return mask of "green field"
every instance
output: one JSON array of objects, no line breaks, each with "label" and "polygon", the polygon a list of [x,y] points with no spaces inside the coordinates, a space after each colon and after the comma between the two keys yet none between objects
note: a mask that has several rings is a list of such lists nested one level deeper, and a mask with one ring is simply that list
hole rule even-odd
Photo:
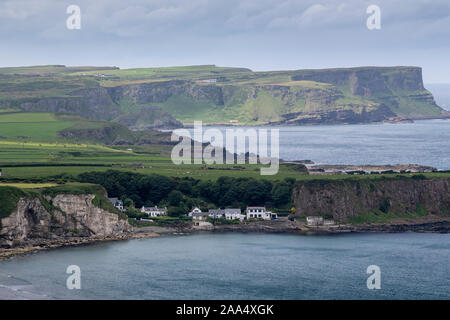
[{"label": "green field", "polygon": [[0,143],[5,141],[42,143],[83,144],[89,143],[110,145],[119,140],[124,144],[134,144],[142,139],[153,141],[156,145],[162,140],[169,140],[168,135],[153,130],[141,131],[131,131],[126,126],[112,122],[88,120],[74,115],[46,113],[3,112],[2,112],[0,115]]},{"label": "green field", "polygon": [[12,140],[41,142],[62,140],[57,134],[62,130],[68,128],[74,125],[74,122],[68,121],[59,121],[54,114],[46,113],[2,113],[0,116],[0,136],[2,140]]},{"label": "green field", "polygon": [[77,175],[84,172],[95,171],[105,171],[110,169],[147,174],[158,174],[176,177],[189,177],[203,180],[216,179],[222,176],[239,177],[249,177],[271,179],[282,179],[289,177],[301,176],[299,172],[290,166],[282,165],[278,174],[273,176],[260,176],[260,165],[193,165],[174,165],[170,158],[161,154],[155,155],[149,146],[149,153],[136,153],[128,151],[124,151],[98,146],[69,146],[65,148],[61,145],[50,145],[34,146],[10,143],[8,145],[0,143],[0,166],[3,178],[42,178],[59,175]]},{"label": "green field", "polygon": [[[136,152],[98,145],[31,143],[10,142],[0,141],[0,166],[3,178],[21,178],[25,179],[34,178],[42,178],[61,175],[74,176],[84,172],[97,171],[106,171],[111,169],[146,174],[158,174],[175,177],[189,177],[202,180],[215,180],[222,176],[237,177],[251,177],[259,179],[282,180],[286,178],[294,178],[298,180],[323,180],[324,176],[309,176],[301,172],[297,166],[289,164],[281,164],[277,175],[269,176],[260,176],[261,165],[252,165],[248,164],[240,165],[174,165],[169,156],[170,146],[148,146],[136,148]],[[329,175],[325,179],[338,179],[379,178],[381,175],[361,176],[339,175]],[[445,173],[432,173],[424,175],[430,177],[449,176]],[[396,176],[391,174],[386,176]]]},{"label": "green field", "polygon": [[[84,172],[95,171],[105,171],[110,169],[148,174],[159,174],[176,177],[190,177],[203,180],[216,179],[222,176],[239,177],[260,177],[260,171],[261,165],[181,165],[174,165],[170,158],[171,146],[158,144],[137,146],[133,145],[110,146],[98,143],[81,142],[79,137],[86,131],[101,129],[109,124],[105,122],[100,122],[85,120],[75,116],[61,115],[46,113],[2,113],[0,117],[0,165],[3,178],[42,178],[59,175],[74,176]],[[290,166],[282,166],[278,175],[265,177],[269,179],[282,179],[301,174]],[[73,132],[80,134],[71,139],[61,137],[59,132],[73,127]],[[134,133],[119,125],[116,130],[122,139]],[[101,136],[104,140],[109,137]]]},{"label": "green field", "polygon": [[23,189],[36,189],[52,187],[57,186],[57,184],[55,183],[0,183],[0,187],[13,187]]}]

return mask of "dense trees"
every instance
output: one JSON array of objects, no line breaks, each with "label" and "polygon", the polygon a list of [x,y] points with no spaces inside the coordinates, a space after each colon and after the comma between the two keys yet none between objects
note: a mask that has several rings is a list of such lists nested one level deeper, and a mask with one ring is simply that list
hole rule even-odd
[{"label": "dense trees", "polygon": [[[189,209],[195,205],[205,207],[209,205],[217,207],[234,206],[243,208],[248,205],[257,205],[272,204],[277,207],[288,207],[291,202],[292,187],[295,181],[294,179],[273,182],[266,180],[259,180],[251,178],[241,178],[221,177],[215,181],[202,181],[189,178],[173,178],[155,174],[149,175],[109,170],[105,172],[92,172],[80,174],[78,178],[80,182],[86,182],[100,184],[104,186],[110,197],[117,197],[126,200],[127,204],[133,203],[138,208],[144,205],[157,205]],[[179,210],[171,209],[171,216],[181,214]]]},{"label": "dense trees", "polygon": [[183,199],[183,195],[180,191],[176,190],[172,190],[169,194],[168,197],[168,201],[171,206],[180,206],[180,203]]},{"label": "dense trees", "polygon": [[186,211],[179,207],[174,207],[172,206],[168,208],[168,215],[172,217],[179,217],[187,213],[186,212]]},{"label": "dense trees", "polygon": [[273,200],[275,206],[281,206],[290,202],[291,197],[292,189],[291,185],[285,182],[279,182],[274,185],[271,192]]}]

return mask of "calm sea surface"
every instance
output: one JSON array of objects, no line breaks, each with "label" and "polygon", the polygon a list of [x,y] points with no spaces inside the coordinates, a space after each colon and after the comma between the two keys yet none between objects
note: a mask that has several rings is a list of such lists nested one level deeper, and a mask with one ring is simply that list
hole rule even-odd
[{"label": "calm sea surface", "polygon": [[[76,299],[80,298],[105,299],[321,299],[450,299],[450,234],[354,234],[327,236],[310,236],[267,234],[231,234],[201,234],[185,236],[174,236],[106,243],[81,247],[58,249],[25,256],[16,257],[11,260],[0,262],[0,285],[19,286],[30,292],[43,294],[57,298]],[[74,264],[81,268],[82,290],[66,290],[66,267]],[[366,270],[369,265],[378,265],[381,269],[381,290],[369,290],[366,285],[367,275]]]},{"label": "calm sea surface", "polygon": [[[369,164],[419,164],[433,166],[439,169],[450,169],[450,120],[423,120],[412,123],[390,124],[351,125],[277,127],[272,127],[280,130],[280,157],[285,160],[301,160],[308,159],[320,164],[352,164],[356,165]],[[239,127],[214,127],[223,131],[228,128],[235,129]],[[246,130],[252,127],[241,127]],[[212,127],[204,127],[205,130]]]}]

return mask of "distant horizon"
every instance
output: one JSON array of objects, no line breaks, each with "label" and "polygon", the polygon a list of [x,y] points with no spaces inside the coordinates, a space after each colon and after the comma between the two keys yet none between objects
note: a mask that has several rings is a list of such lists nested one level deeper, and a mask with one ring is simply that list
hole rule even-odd
[{"label": "distant horizon", "polygon": [[[92,67],[105,68],[119,68],[120,70],[135,69],[169,68],[184,67],[209,66],[213,66],[227,68],[243,68],[251,70],[253,72],[267,72],[286,71],[309,70],[338,69],[361,68],[390,68],[401,67],[422,68],[422,72],[424,72],[424,67],[417,65],[364,65],[342,66],[315,68],[295,68],[277,69],[273,68],[261,69],[254,69],[250,67],[239,65],[240,66],[228,65],[221,65],[213,63],[196,64],[174,65],[145,66],[138,67],[134,66],[105,65],[85,64],[70,65],[62,63],[53,63],[49,64],[16,65],[0,66],[0,69],[5,68],[29,68],[33,67],[56,66],[62,66],[70,68]],[[450,78],[445,82],[441,82],[425,81],[423,75],[423,83],[433,85],[450,84]]]}]

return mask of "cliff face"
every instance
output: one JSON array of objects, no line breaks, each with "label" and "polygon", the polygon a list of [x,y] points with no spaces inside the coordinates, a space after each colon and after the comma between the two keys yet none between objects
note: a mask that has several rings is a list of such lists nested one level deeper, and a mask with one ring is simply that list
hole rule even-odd
[{"label": "cliff face", "polygon": [[221,123],[237,120],[243,123],[308,124],[377,122],[396,117],[410,118],[443,117],[450,116],[435,103],[432,95],[423,87],[422,70],[418,67],[371,67],[263,72],[254,72],[247,70],[224,72],[211,67],[211,71],[207,78],[202,72],[185,72],[181,70],[175,74],[160,72],[137,79],[139,80],[118,77],[110,80],[107,85],[101,80],[78,78],[64,78],[66,89],[56,96],[42,87],[46,77],[27,78],[29,88],[36,88],[27,92],[6,86],[4,91],[0,88],[0,104],[28,111],[39,111],[72,113],[95,120],[115,121],[136,129],[156,127],[180,127],[179,121],[186,122],[201,120],[205,122]]},{"label": "cliff face", "polygon": [[355,106],[355,109],[341,109],[317,111],[305,112],[300,112],[283,115],[285,120],[274,122],[271,124],[296,125],[307,125],[330,124],[361,123],[380,122],[396,116],[389,108],[384,105],[381,105],[375,108],[363,106],[364,107]]},{"label": "cliff face", "polygon": [[420,91],[424,90],[422,78],[422,70],[418,67],[362,67],[360,68],[337,69],[321,70],[304,70],[293,76],[293,80],[307,80],[332,84],[336,86],[344,86],[348,85],[353,95],[358,95],[369,96],[382,93],[390,93],[394,90],[399,90]]},{"label": "cliff face", "polygon": [[45,239],[57,240],[67,237],[81,237],[100,238],[118,236],[122,235],[131,231],[132,227],[128,224],[127,220],[120,219],[118,215],[107,211],[94,205],[92,201],[96,196],[92,194],[70,195],[72,194],[59,194],[53,197],[46,195],[45,200],[52,204],[53,209],[49,210],[48,206],[43,205],[39,198],[20,198],[17,204],[17,208],[7,217],[1,219],[0,240],[0,246],[8,247],[25,244],[34,240]]},{"label": "cliff face", "polygon": [[428,214],[445,216],[450,214],[450,179],[443,178],[418,180],[407,178],[391,179],[381,179],[341,180],[313,181],[298,183],[294,189],[293,197],[296,210],[295,215],[300,216],[311,216],[315,215],[324,216],[332,215],[335,220],[345,222],[349,219],[375,210],[381,214],[390,212],[400,216],[421,210],[425,210]]}]

